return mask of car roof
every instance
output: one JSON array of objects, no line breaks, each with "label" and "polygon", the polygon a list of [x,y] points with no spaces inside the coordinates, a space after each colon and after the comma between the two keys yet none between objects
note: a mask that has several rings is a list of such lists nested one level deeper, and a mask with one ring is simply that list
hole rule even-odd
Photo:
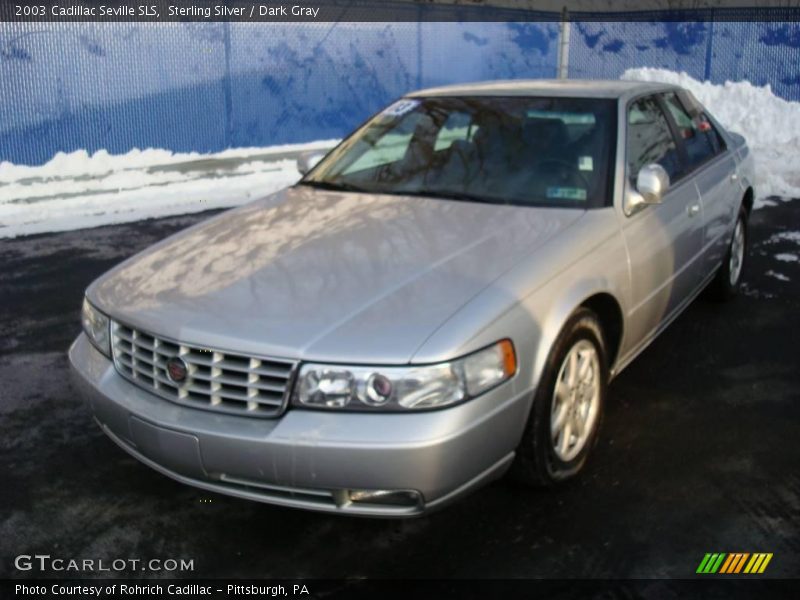
[{"label": "car roof", "polygon": [[528,80],[500,80],[451,85],[424,89],[408,94],[409,97],[454,96],[552,96],[598,98],[627,98],[644,93],[660,91],[667,89],[676,89],[674,85],[652,82],[612,80],[568,79],[532,79]]}]

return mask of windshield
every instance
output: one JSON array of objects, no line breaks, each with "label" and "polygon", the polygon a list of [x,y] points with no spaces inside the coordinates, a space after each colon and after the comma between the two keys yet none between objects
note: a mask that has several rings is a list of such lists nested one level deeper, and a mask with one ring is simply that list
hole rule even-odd
[{"label": "windshield", "polygon": [[610,166],[613,162],[616,125],[615,101],[603,99],[522,97],[436,97],[401,99],[374,117],[336,148],[302,180],[301,184],[366,192],[420,195],[507,204],[590,208],[604,205],[610,189]]}]

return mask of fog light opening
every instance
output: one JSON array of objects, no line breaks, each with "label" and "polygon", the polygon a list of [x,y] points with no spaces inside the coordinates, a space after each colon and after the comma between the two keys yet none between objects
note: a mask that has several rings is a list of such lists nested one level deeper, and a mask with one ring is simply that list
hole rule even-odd
[{"label": "fog light opening", "polygon": [[350,503],[361,505],[374,505],[404,507],[414,507],[421,504],[421,496],[418,491],[410,490],[346,490],[346,497]]}]

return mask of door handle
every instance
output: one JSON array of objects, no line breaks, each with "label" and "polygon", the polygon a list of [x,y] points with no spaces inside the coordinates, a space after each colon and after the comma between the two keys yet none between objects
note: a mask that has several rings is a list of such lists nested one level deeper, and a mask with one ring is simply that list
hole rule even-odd
[{"label": "door handle", "polygon": [[700,210],[700,205],[698,204],[694,204],[689,206],[688,205],[687,211],[689,216],[692,217],[698,214]]}]

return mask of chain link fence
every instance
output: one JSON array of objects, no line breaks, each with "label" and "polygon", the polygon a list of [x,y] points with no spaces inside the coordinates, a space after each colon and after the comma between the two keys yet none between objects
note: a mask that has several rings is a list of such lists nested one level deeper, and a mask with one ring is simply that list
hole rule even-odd
[{"label": "chain link fence", "polygon": [[714,83],[748,80],[755,85],[770,85],[774,93],[788,100],[800,101],[800,24],[750,21],[701,22],[608,22],[572,23],[570,37],[569,76],[581,78],[618,78],[626,69],[638,67],[657,67],[686,73],[698,80],[709,80]]},{"label": "chain link fence", "polygon": [[[475,80],[555,77],[558,72],[559,22],[503,23],[452,22],[247,24],[243,23],[0,23],[0,161],[41,165],[57,152],[109,150],[110,154],[151,147],[180,151],[212,152],[231,147],[265,146],[341,137],[388,102],[412,89]],[[627,67],[652,66],[687,72],[695,78],[716,81],[748,79],[757,85],[770,84],[775,92],[792,101],[800,98],[800,26],[793,23],[747,22],[576,22],[569,29],[568,76],[586,78],[618,78]]]}]

